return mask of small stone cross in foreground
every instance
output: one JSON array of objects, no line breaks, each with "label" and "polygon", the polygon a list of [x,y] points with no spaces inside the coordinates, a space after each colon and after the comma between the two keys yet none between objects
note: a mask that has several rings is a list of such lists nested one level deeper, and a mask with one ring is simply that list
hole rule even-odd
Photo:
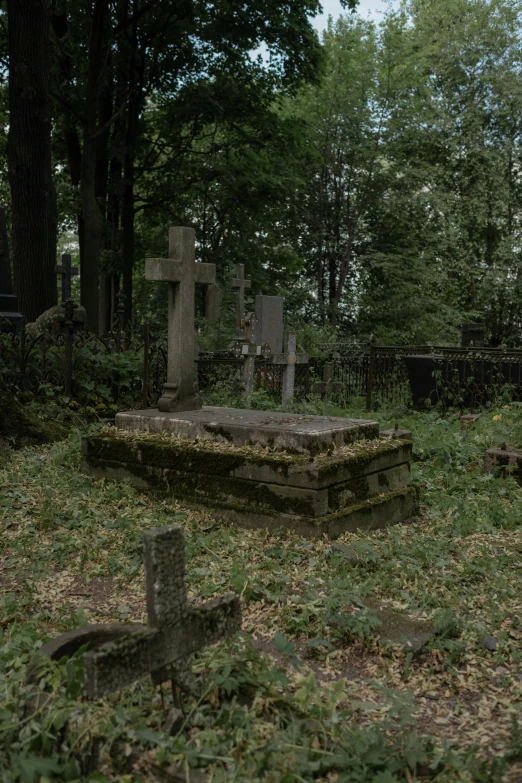
[{"label": "small stone cross in foreground", "polygon": [[78,275],[78,268],[71,265],[71,258],[70,254],[63,254],[61,258],[62,264],[56,266],[55,269],[56,273],[62,275],[61,285],[62,289],[61,298],[62,304],[71,298],[72,292],[72,277]]},{"label": "small stone cross in foreground", "polygon": [[202,407],[202,402],[197,392],[197,379],[195,363],[195,338],[194,329],[195,307],[195,283],[210,285],[215,282],[215,264],[195,263],[195,230],[187,227],[172,227],[169,231],[169,251],[167,259],[157,258],[146,259],[145,278],[151,281],[165,281],[169,283],[168,343],[167,381],[164,385],[163,394],[158,403],[158,409],[163,412],[198,410]]},{"label": "small stone cross in foreground", "polygon": [[148,625],[84,654],[86,692],[89,699],[104,696],[149,674],[155,686],[167,680],[179,681],[179,673],[185,673],[189,667],[191,655],[204,647],[232,635],[241,629],[241,613],[239,596],[232,594],[208,602],[196,608],[188,606],[185,579],[185,558],[183,530],[175,525],[150,530],[144,534],[144,545]]},{"label": "small stone cross in foreground", "polygon": [[244,339],[244,330],[243,326],[244,310],[245,290],[251,288],[251,282],[249,279],[245,279],[245,264],[236,264],[236,277],[231,280],[231,287],[236,290],[236,339]]}]

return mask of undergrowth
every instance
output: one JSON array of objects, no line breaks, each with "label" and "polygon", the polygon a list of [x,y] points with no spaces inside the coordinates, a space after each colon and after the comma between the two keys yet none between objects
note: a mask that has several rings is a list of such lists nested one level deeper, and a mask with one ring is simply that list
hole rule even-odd
[{"label": "undergrowth", "polygon": [[[396,781],[519,781],[522,744],[517,722],[522,684],[522,608],[520,602],[522,490],[512,478],[483,473],[484,450],[505,442],[522,446],[522,407],[513,403],[484,413],[472,429],[461,430],[457,416],[389,409],[373,414],[384,427],[399,423],[414,432],[413,476],[421,489],[422,519],[370,533],[346,534],[341,540],[356,552],[353,562],[329,540],[307,540],[287,532],[241,531],[213,519],[211,513],[193,513],[170,501],[150,497],[123,483],[93,481],[80,473],[80,432],[53,446],[17,452],[0,475],[1,552],[0,615],[3,632],[0,653],[0,780],[5,783],[85,780],[133,782],[155,780],[158,767],[177,763],[180,775],[202,767],[212,781],[327,781],[385,783]],[[26,665],[46,639],[85,622],[145,621],[141,533],[149,527],[175,523],[184,527],[190,600],[208,599],[232,589],[242,593],[243,633],[232,641],[205,650],[194,659],[195,692],[184,700],[184,717],[172,732],[167,726],[172,697],[144,680],[105,699],[89,703],[83,696],[81,657],[47,665],[36,684],[26,682]],[[432,638],[418,654],[378,641],[378,615],[365,603],[370,597],[411,617],[432,622]],[[317,401],[293,409],[304,412],[365,417],[361,406],[338,410]],[[496,650],[486,650],[481,640],[494,637]]]}]

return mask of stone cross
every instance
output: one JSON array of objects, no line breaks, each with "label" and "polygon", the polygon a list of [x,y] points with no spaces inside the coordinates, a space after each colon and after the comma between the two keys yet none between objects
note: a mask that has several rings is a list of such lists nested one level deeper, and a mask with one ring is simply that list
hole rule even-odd
[{"label": "stone cross", "polygon": [[72,277],[78,275],[78,268],[71,265],[71,258],[70,254],[63,254],[61,258],[62,264],[56,266],[55,269],[56,273],[62,275],[61,286],[62,287],[61,300],[62,304],[71,298],[71,294],[72,290],[71,285],[72,281]]},{"label": "stone cross", "polygon": [[176,525],[152,529],[144,534],[144,545],[148,625],[137,631],[134,625],[128,634],[84,654],[86,693],[89,698],[99,698],[150,674],[155,685],[170,679],[176,681],[178,672],[186,670],[193,653],[239,631],[241,627],[241,612],[239,596],[232,593],[197,607],[188,606],[185,579],[185,558],[183,530]]},{"label": "stone cross", "polygon": [[195,354],[195,336],[194,329],[195,307],[195,283],[210,285],[215,282],[215,264],[195,263],[195,230],[187,227],[172,227],[169,231],[169,250],[167,259],[151,258],[146,260],[145,275],[147,280],[169,282],[169,288],[167,382],[163,386],[163,394],[158,403],[158,409],[163,412],[198,410],[203,406],[197,390],[197,374],[194,360]]},{"label": "stone cross", "polygon": [[316,381],[312,387],[312,393],[320,395],[323,402],[327,402],[330,401],[332,394],[338,393],[342,390],[342,385],[339,381],[335,381],[334,378],[335,367],[334,362],[329,361],[324,363],[323,372],[323,377],[322,381]]},{"label": "stone cross", "polygon": [[236,339],[244,339],[243,326],[244,310],[245,290],[251,288],[251,282],[249,279],[245,279],[245,264],[236,264],[236,278],[232,278],[231,287],[237,291],[236,296]]},{"label": "stone cross", "polygon": [[295,368],[296,364],[308,364],[309,358],[306,353],[297,353],[296,336],[293,332],[288,335],[286,353],[272,355],[271,360],[273,364],[279,365],[283,365],[282,403],[284,404],[293,398],[295,386]]}]

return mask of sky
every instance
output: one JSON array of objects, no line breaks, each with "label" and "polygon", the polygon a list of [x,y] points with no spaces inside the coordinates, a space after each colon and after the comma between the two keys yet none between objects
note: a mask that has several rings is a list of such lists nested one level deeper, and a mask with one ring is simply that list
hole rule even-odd
[{"label": "sky", "polygon": [[[398,8],[400,3],[399,0],[360,0],[357,11],[361,16],[372,16],[377,22],[381,13],[385,10],[388,5]],[[339,0],[320,0],[323,7],[323,14],[312,21],[317,30],[323,30],[326,26],[328,15],[332,15],[336,19],[343,11]]]}]

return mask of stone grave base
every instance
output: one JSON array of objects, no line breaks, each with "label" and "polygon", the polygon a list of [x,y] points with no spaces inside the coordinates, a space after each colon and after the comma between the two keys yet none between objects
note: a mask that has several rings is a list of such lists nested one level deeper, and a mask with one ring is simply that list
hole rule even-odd
[{"label": "stone grave base", "polygon": [[376,437],[351,443],[317,454],[271,450],[224,442],[156,434],[142,431],[109,430],[105,434],[84,438],[82,469],[91,476],[117,480],[128,479],[136,486],[170,494],[189,506],[210,508],[215,516],[246,527],[273,528],[285,527],[303,535],[336,537],[347,531],[376,528],[404,521],[417,513],[417,493],[411,482],[409,467],[412,446],[410,442]]}]

